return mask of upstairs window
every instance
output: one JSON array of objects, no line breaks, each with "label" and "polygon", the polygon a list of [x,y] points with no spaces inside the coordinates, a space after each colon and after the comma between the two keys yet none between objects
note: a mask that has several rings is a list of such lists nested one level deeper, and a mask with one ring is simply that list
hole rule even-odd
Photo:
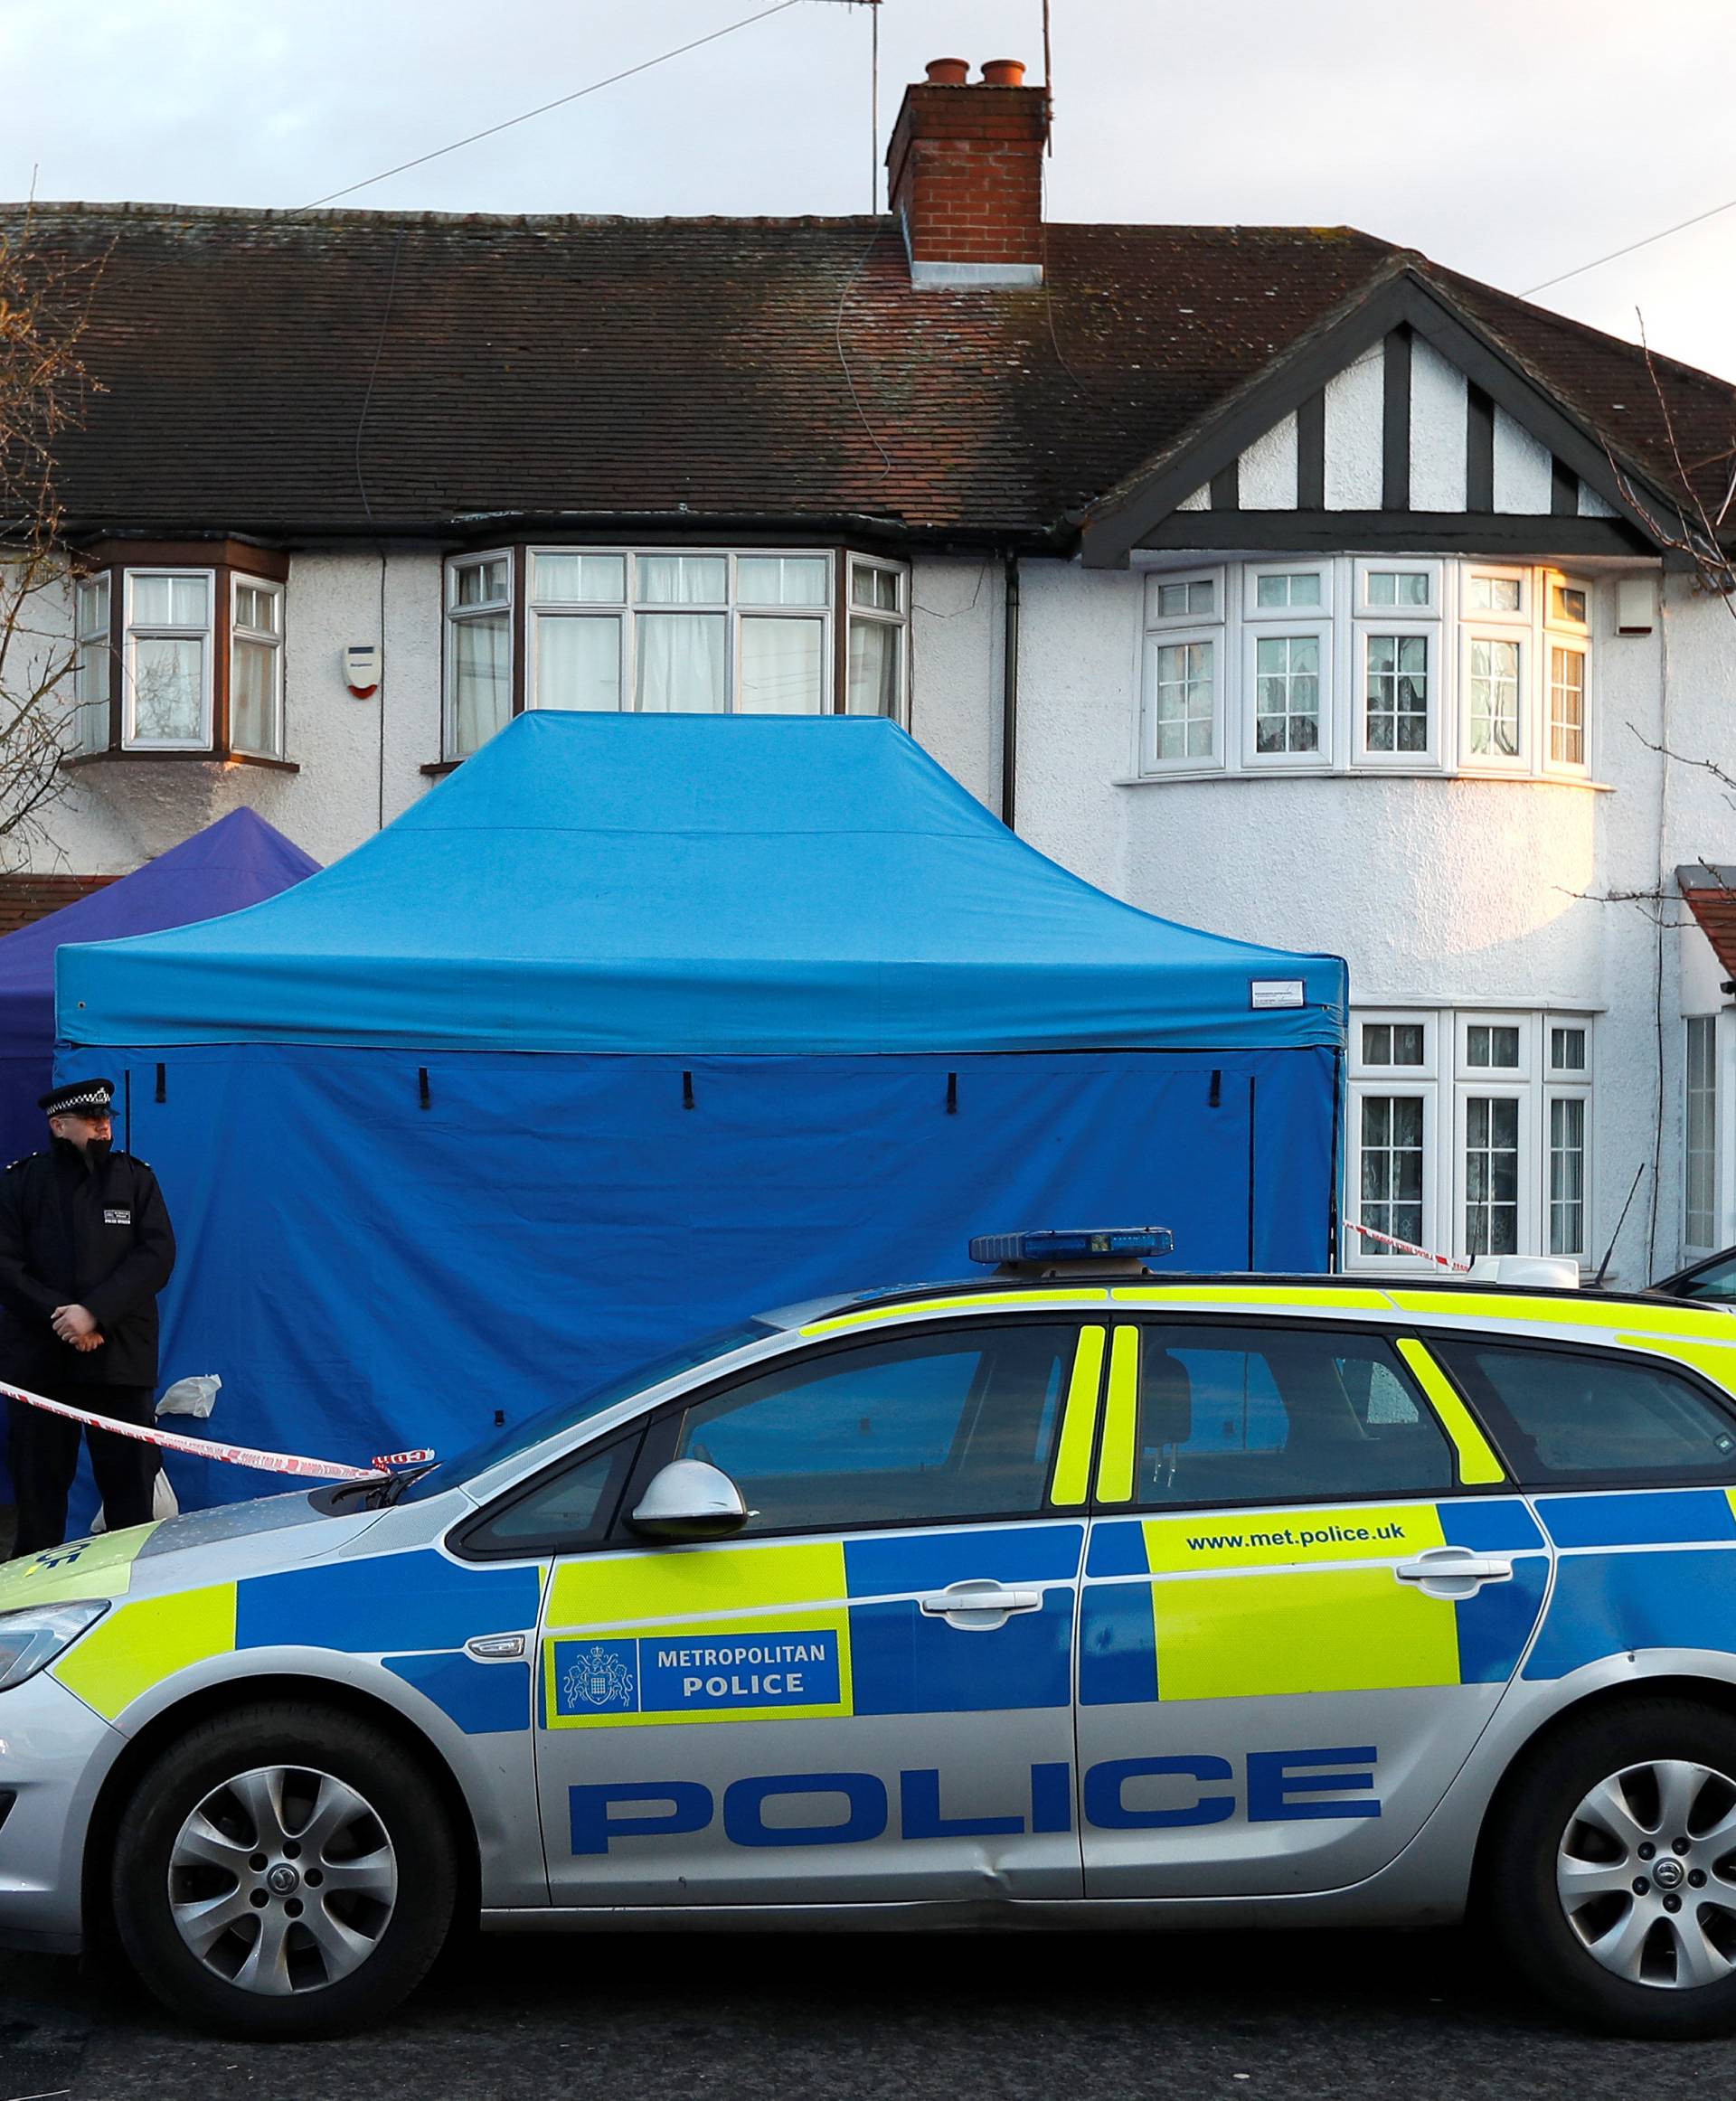
[{"label": "upstairs window", "polygon": [[504,727],[512,711],[513,558],[499,551],[449,561],[447,571],[448,641],[447,655],[446,747],[448,756],[463,758]]},{"label": "upstairs window", "polygon": [[1222,703],[1225,635],[1222,571],[1209,570],[1192,575],[1154,575],[1146,581],[1139,765],[1144,773],[1212,767],[1222,762],[1224,728]]},{"label": "upstairs window", "polygon": [[123,746],[129,750],[210,749],[212,743],[212,616],[215,579],[212,570],[130,570],[126,572],[126,605]]},{"label": "upstairs window", "polygon": [[238,575],[231,579],[230,683],[229,687],[230,741],[232,750],[252,756],[278,758],[284,756],[283,711],[283,588],[278,584]]},{"label": "upstairs window", "polygon": [[105,751],[110,744],[112,700],[111,578],[107,572],[80,579],[75,588],[74,749],[87,754]]},{"label": "upstairs window", "polygon": [[893,720],[903,720],[908,576],[901,566],[853,557],[850,565],[846,711],[853,714],[880,715]]}]

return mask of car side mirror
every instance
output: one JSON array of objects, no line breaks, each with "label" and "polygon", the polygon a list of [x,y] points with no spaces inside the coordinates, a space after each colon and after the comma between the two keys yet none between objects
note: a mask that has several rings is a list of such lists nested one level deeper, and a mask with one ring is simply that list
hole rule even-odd
[{"label": "car side mirror", "polygon": [[656,1540],[697,1541],[725,1538],[740,1531],[750,1514],[739,1488],[726,1474],[708,1462],[686,1458],[667,1463],[653,1477],[628,1521],[634,1531]]}]

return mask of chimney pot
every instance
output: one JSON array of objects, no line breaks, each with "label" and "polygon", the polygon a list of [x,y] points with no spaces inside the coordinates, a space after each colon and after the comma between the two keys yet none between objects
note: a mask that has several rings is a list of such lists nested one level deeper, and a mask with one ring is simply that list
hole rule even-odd
[{"label": "chimney pot", "polygon": [[982,84],[993,87],[1019,87],[1023,85],[1026,70],[1025,63],[1019,60],[1001,59],[984,62],[982,69]]},{"label": "chimney pot", "polygon": [[968,62],[963,59],[952,58],[939,58],[927,62],[926,71],[928,83],[937,86],[963,86],[967,82]]},{"label": "chimney pot", "polygon": [[987,61],[981,80],[969,83],[964,61],[930,61],[925,81],[908,88],[888,146],[889,196],[904,234],[913,287],[1028,288],[1043,282],[1042,160],[1048,132],[1047,90],[1024,85],[1024,65],[1014,59]]}]

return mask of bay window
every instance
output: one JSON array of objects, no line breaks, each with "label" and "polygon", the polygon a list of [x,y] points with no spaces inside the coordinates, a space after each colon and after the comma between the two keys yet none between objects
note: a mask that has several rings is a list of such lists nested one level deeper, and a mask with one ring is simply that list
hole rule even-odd
[{"label": "bay window", "polygon": [[1587,698],[1590,596],[1589,587],[1558,575],[1546,578],[1543,647],[1546,653],[1547,698],[1546,765],[1556,769],[1582,772],[1587,765]]},{"label": "bay window", "polygon": [[903,720],[907,575],[901,566],[853,557],[850,563],[846,711]]},{"label": "bay window", "polygon": [[283,758],[283,587],[262,579],[237,575],[231,578],[229,704],[231,748],[240,754],[273,758]]},{"label": "bay window", "polygon": [[505,724],[512,709],[512,652],[513,556],[501,551],[450,561],[447,569],[448,641],[447,658],[446,748],[449,756],[461,757],[474,750]]},{"label": "bay window", "polygon": [[1222,763],[1222,669],[1224,644],[1223,571],[1213,570],[1192,575],[1150,577],[1145,582],[1142,653],[1139,766],[1147,774],[1177,768],[1197,768]]},{"label": "bay window", "polygon": [[[1591,1028],[1589,1017],[1524,1012],[1494,1014],[1462,1009],[1410,1013],[1362,1011],[1353,1017],[1349,1170],[1353,1222],[1459,1260],[1502,1254],[1544,1253],[1589,1260],[1591,1253]],[[1352,1267],[1422,1265],[1353,1232],[1347,1237],[1346,1258]]]},{"label": "bay window", "polygon": [[1297,633],[1253,633],[1250,636],[1253,711],[1252,758],[1260,760],[1287,758],[1316,759],[1329,749],[1329,722],[1325,711],[1330,644],[1328,636],[1317,628]]},{"label": "bay window", "polygon": [[78,579],[75,587],[74,749],[84,755],[105,751],[110,743],[112,695],[111,579],[107,571]]}]

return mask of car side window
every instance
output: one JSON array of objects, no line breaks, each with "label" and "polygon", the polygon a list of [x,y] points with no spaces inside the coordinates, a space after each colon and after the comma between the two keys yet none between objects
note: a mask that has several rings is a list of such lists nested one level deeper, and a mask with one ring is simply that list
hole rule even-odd
[{"label": "car side window", "polygon": [[1451,1447],[1391,1343],[1382,1336],[1305,1330],[1165,1324],[1144,1327],[1139,1368],[1135,1499],[1146,1504],[1222,1504],[1384,1494],[1429,1494],[1455,1487]]},{"label": "car side window", "polygon": [[1736,1299],[1736,1255],[1727,1255],[1704,1265],[1692,1273],[1684,1283],[1678,1287],[1679,1295],[1712,1302],[1724,1303]]},{"label": "car side window", "polygon": [[1640,1484],[1648,1479],[1736,1479],[1736,1417],[1698,1385],[1658,1362],[1544,1347],[1517,1347],[1436,1336],[1429,1346],[1481,1412],[1523,1484]]},{"label": "car side window", "polygon": [[607,1533],[641,1437],[637,1431],[601,1450],[586,1455],[539,1477],[528,1489],[508,1494],[458,1535],[456,1542],[466,1556],[494,1558],[541,1551],[570,1551],[599,1543]]},{"label": "car side window", "polygon": [[735,1480],[752,1512],[745,1530],[750,1533],[1041,1512],[1075,1338],[1071,1325],[974,1323],[969,1332],[902,1337],[852,1345],[774,1370],[693,1404],[681,1416],[672,1457],[707,1460]]}]

